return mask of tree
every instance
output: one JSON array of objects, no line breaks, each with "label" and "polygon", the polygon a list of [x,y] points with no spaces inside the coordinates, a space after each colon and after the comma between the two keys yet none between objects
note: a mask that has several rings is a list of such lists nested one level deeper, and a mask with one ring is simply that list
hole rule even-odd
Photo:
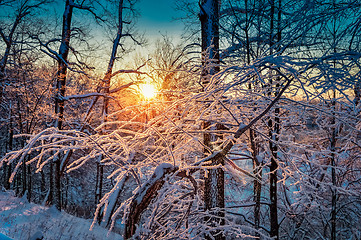
[{"label": "tree", "polygon": [[[11,48],[14,43],[14,38],[19,25],[23,22],[25,18],[35,10],[43,5],[48,2],[47,0],[35,1],[27,0],[15,5],[19,8],[15,11],[15,16],[10,16],[15,18],[11,24],[10,22],[9,29],[5,33],[6,29],[3,28],[4,26],[0,28],[0,34],[1,38],[5,45],[5,49],[0,61],[0,102],[2,99],[4,85],[4,81],[6,76],[6,67],[10,54]],[[9,2],[0,3],[0,7],[2,4],[5,9],[15,3],[15,1],[7,1]]]},{"label": "tree", "polygon": [[[128,30],[124,32],[124,24],[130,24],[133,19],[126,19],[123,12],[126,8],[130,12],[134,11],[134,6],[135,2],[127,0],[125,4],[123,0],[119,0],[117,3],[117,30],[113,43],[112,49],[107,69],[98,90],[104,94],[103,98],[102,115],[102,125],[105,125],[101,130],[102,134],[104,134],[108,131],[107,126],[108,119],[110,114],[109,106],[109,102],[111,93],[116,93],[133,85],[135,82],[130,82],[121,86],[111,90],[111,80],[116,76],[123,73],[130,74],[145,74],[139,70],[147,63],[143,64],[136,69],[123,69],[114,71],[114,66],[119,54],[118,53],[118,48],[121,47],[123,51],[125,51],[122,45],[121,41],[126,37],[130,37],[136,44],[141,45],[142,43],[141,41],[137,41],[135,36]],[[95,203],[98,204],[103,197],[102,193],[103,183],[103,165],[101,157],[97,164],[97,175],[96,184]],[[108,226],[110,222],[110,218],[114,211],[116,204],[116,198],[107,206],[111,209],[103,218],[102,223],[103,226]],[[118,194],[122,190],[123,186],[118,186]],[[94,105],[98,98],[98,96],[94,98],[93,103]]]},{"label": "tree", "polygon": [[[28,85],[27,79],[34,74],[30,74],[30,66],[34,66],[27,60],[31,59],[35,62],[39,59],[32,54],[33,48],[25,31],[31,26],[32,20],[31,16],[36,13],[42,7],[46,5],[50,1],[34,1],[29,0],[20,2],[12,1],[5,1],[0,3],[4,11],[1,15],[9,17],[2,24],[0,28],[1,43],[5,48],[0,60],[0,100],[3,110],[7,108],[7,115],[10,111],[8,126],[9,131],[7,149],[12,150],[17,147],[13,144],[18,144],[22,145],[23,140],[17,141],[13,139],[14,133],[27,134],[31,132],[35,124],[31,119],[35,119],[35,109],[32,109],[32,100],[26,95],[24,96],[23,88],[32,87]],[[19,175],[17,191],[22,187],[20,194],[22,195],[28,190],[28,197],[30,200],[31,194],[30,185],[31,175],[27,173],[27,168],[24,164],[21,176]],[[4,168],[4,185],[6,189],[10,188],[9,180],[12,167],[11,164]],[[20,111],[24,102],[27,103],[26,111]],[[24,127],[22,121],[29,121]],[[10,101],[3,101],[4,97],[10,99]],[[6,92],[12,92],[9,94]]]},{"label": "tree", "polygon": [[[200,2],[200,11],[199,18],[201,22],[201,35],[202,41],[201,45],[202,49],[202,78],[201,82],[205,89],[210,82],[212,78],[219,70],[219,14],[220,2],[217,0],[206,0]],[[220,222],[220,225],[224,225],[224,212],[221,210],[225,207],[224,200],[224,173],[222,168],[210,169],[205,178],[205,187],[204,192],[205,210],[210,212],[211,217],[204,220],[212,227],[214,227],[216,222]],[[208,149],[214,149],[217,147],[214,145],[218,138],[216,134],[206,134],[204,136],[204,144],[208,147],[203,150],[207,153],[213,152]],[[225,237],[221,231],[212,231],[210,235],[206,235],[206,239],[225,239]],[[209,130],[218,130],[219,126],[213,122],[205,122],[203,128]],[[224,165],[224,160],[221,158],[214,158],[211,165],[220,166]]]},{"label": "tree", "polygon": [[[246,1],[223,1],[221,7],[217,1],[201,1],[201,27],[203,55],[197,60],[187,53],[188,47],[175,49],[166,41],[149,62],[147,75],[155,79],[164,78],[167,88],[160,92],[168,95],[117,107],[110,99],[118,100],[113,93],[135,83],[120,82],[114,89],[111,83],[123,80],[113,78],[119,73],[141,73],[140,68],[135,70],[114,69],[119,41],[115,41],[107,70],[96,92],[80,95],[64,96],[64,101],[94,97],[84,114],[79,128],[45,128],[28,136],[23,148],[8,153],[2,158],[0,165],[12,163],[14,170],[11,179],[27,164],[37,167],[36,171],[41,171],[48,166],[53,156],[66,156],[69,152],[73,153],[61,170],[66,173],[87,169],[101,160],[110,184],[99,191],[93,224],[97,224],[102,216],[101,225],[120,230],[119,221],[124,221],[124,238],[155,239],[190,239],[202,236],[209,239],[242,238],[282,239],[327,238],[358,239],[361,231],[358,221],[361,209],[359,172],[360,140],[359,104],[355,90],[360,76],[360,50],[356,40],[359,36],[359,4],[354,1],[339,2],[297,1]],[[12,101],[11,124],[21,127],[19,109]],[[346,21],[332,25],[342,16],[348,16]],[[173,84],[179,79],[189,84]],[[85,127],[85,119],[95,119]],[[151,117],[143,118],[148,111],[153,113]],[[105,99],[95,105],[96,99]]]}]

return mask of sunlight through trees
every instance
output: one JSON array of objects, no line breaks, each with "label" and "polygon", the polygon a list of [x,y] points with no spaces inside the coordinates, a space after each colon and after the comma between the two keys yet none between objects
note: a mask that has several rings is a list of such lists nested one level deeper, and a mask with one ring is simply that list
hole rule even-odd
[{"label": "sunlight through trees", "polygon": [[[361,239],[361,123],[360,119],[361,75],[361,4],[354,0],[227,0],[177,0],[168,2],[177,10],[178,24],[184,24],[184,35],[173,37],[160,31],[159,40],[142,32],[139,21],[141,2],[136,0],[83,1],[73,0],[5,0],[0,3],[0,186],[5,196],[13,194],[34,203],[52,206],[61,211],[92,220],[91,229],[105,228],[128,239],[298,239]],[[20,231],[15,224],[3,230],[17,240]]]}]

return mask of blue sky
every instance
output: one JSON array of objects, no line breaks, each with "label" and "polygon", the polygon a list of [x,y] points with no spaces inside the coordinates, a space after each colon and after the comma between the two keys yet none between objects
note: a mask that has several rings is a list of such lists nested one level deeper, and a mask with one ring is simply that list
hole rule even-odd
[{"label": "blue sky", "polygon": [[147,36],[161,37],[160,33],[165,34],[174,35],[172,36],[180,35],[183,29],[183,24],[180,20],[176,21],[173,19],[180,16],[180,13],[174,9],[175,4],[176,0],[139,0],[138,4],[138,8],[141,14],[141,16],[138,22],[138,27],[141,31],[145,31]]}]

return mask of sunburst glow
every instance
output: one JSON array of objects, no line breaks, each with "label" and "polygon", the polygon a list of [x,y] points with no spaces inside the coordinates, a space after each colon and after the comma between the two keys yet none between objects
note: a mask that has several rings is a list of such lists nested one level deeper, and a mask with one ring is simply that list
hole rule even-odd
[{"label": "sunburst glow", "polygon": [[141,84],[139,87],[142,94],[146,99],[150,99],[155,97],[157,93],[157,91],[156,87],[152,84],[146,83],[148,84]]}]

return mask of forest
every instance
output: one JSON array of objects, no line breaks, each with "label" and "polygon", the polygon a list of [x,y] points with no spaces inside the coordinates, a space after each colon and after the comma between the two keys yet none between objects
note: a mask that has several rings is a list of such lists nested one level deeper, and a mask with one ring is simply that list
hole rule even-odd
[{"label": "forest", "polygon": [[[92,221],[90,229],[105,229],[126,239],[283,239],[356,240],[361,238],[361,0],[177,0],[168,2],[181,14],[175,19],[184,25],[183,34],[176,39],[165,34],[159,39],[151,38],[138,30],[140,0],[0,0],[0,192],[14,192],[15,196],[43,206],[52,206],[61,212]],[[147,53],[137,50],[140,46],[147,47]]]}]

